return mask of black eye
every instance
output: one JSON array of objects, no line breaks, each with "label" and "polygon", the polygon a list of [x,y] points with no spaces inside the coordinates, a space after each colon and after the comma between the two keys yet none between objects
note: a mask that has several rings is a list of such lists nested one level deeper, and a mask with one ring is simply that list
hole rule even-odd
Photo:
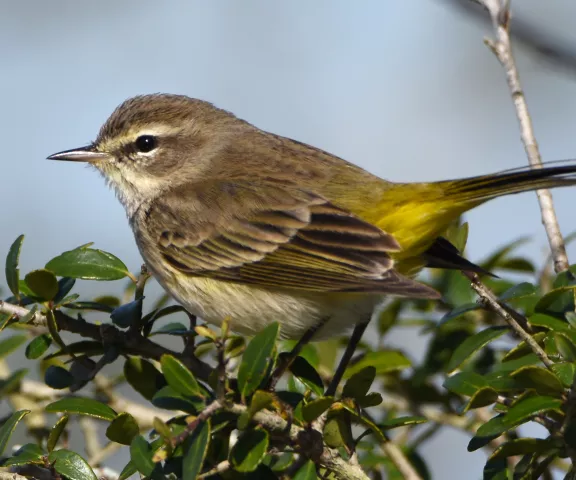
[{"label": "black eye", "polygon": [[157,140],[155,136],[149,135],[142,135],[137,138],[135,142],[136,147],[139,152],[145,153],[149,152],[153,150],[157,147]]}]

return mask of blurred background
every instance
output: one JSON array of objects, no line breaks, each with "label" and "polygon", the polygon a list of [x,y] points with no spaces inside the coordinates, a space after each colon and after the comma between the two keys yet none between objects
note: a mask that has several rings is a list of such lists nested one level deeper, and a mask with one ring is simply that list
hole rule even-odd
[{"label": "blurred background", "polygon": [[[26,234],[21,261],[21,272],[41,267],[53,256],[88,242],[119,256],[134,271],[141,262],[121,206],[99,176],[81,165],[45,161],[50,153],[87,144],[116,105],[131,95],[155,92],[179,93],[208,100],[267,130],[315,145],[360,165],[378,175],[394,181],[428,181],[480,174],[527,164],[502,68],[482,41],[490,32],[489,25],[462,5],[467,0],[417,0],[397,2],[332,0],[271,2],[266,0],[168,1],[137,0],[86,2],[71,0],[24,0],[0,5],[0,136],[2,140],[2,227],[0,231],[0,257],[20,232]],[[516,55],[544,160],[576,158],[576,70],[574,57],[554,62],[528,45],[517,44]],[[466,216],[471,225],[468,258],[477,262],[499,245],[526,234],[533,239],[521,252],[544,261],[547,244],[534,193],[495,200]],[[576,50],[576,4],[569,0],[525,0],[511,5],[518,24],[534,27],[527,37],[550,39],[555,46]],[[466,441],[456,432],[446,431],[423,450],[436,479],[480,478],[484,460],[484,452],[466,453]],[[575,189],[554,192],[560,223],[565,235],[576,229],[574,211]],[[113,291],[116,285],[79,282],[75,291],[89,295]],[[395,343],[417,356],[417,347],[400,333],[394,336]],[[109,466],[121,470],[127,459],[116,455]],[[573,245],[568,249],[574,263],[576,249]]]}]

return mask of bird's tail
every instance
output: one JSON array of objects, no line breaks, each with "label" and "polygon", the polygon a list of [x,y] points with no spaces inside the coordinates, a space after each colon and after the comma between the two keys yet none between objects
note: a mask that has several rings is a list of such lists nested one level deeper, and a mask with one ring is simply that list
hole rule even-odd
[{"label": "bird's tail", "polygon": [[505,195],[540,189],[576,185],[576,160],[545,163],[543,168],[533,168],[527,167],[508,170],[493,174],[466,178],[442,182],[438,182],[438,185],[443,187],[444,194],[448,197],[464,203],[482,203],[487,200]]}]

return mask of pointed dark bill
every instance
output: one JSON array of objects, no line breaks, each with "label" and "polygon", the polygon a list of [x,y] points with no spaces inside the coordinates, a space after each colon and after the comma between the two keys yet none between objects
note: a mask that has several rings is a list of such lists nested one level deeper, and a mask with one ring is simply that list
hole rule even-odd
[{"label": "pointed dark bill", "polygon": [[50,155],[47,159],[54,160],[71,161],[93,163],[100,161],[109,159],[110,155],[107,153],[95,151],[94,145],[88,145],[88,146],[67,150]]}]

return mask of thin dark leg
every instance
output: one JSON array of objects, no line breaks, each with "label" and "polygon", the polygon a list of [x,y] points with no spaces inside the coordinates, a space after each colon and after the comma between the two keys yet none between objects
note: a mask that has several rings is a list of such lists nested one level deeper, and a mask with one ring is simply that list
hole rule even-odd
[{"label": "thin dark leg", "polygon": [[280,378],[287,370],[302,350],[303,348],[313,337],[327,322],[329,318],[325,318],[305,332],[305,333],[293,348],[288,355],[280,361],[278,366],[271,377],[268,387],[268,390],[273,391]]},{"label": "thin dark leg", "polygon": [[337,390],[339,384],[350,361],[354,353],[356,348],[362,337],[369,323],[369,322],[357,324],[354,329],[350,340],[341,359],[337,369],[325,393],[325,396],[334,396]]}]

